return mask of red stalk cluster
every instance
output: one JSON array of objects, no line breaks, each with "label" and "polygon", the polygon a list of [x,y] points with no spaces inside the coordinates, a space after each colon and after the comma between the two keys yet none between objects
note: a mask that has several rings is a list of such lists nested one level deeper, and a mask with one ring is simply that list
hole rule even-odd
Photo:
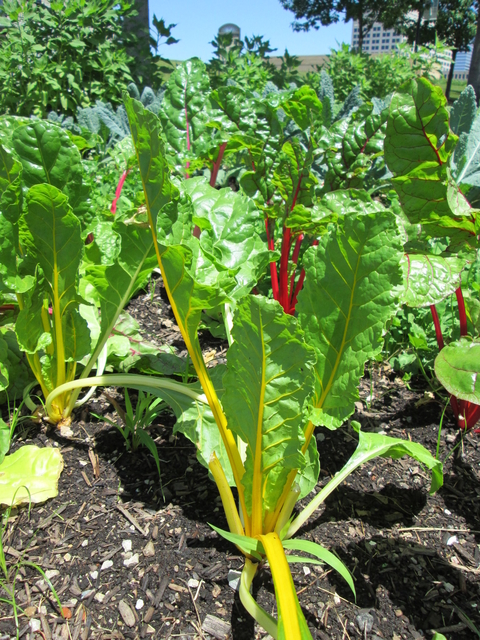
[{"label": "red stalk cluster", "polygon": [[[480,405],[459,399],[452,395],[450,397],[450,403],[457,422],[458,427],[463,431],[471,430],[476,424],[480,418]],[[455,293],[457,299],[460,323],[460,334],[462,338],[467,335],[467,321],[465,305],[461,287],[458,287]],[[437,311],[435,305],[431,305],[430,307],[435,328],[437,342],[440,352],[444,346],[443,336]],[[480,429],[475,429],[475,433],[480,433]]]}]

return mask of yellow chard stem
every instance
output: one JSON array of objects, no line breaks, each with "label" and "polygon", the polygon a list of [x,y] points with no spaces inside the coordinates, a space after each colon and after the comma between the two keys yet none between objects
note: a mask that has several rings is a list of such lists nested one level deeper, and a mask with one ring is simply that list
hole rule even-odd
[{"label": "yellow chard stem", "polygon": [[279,618],[283,624],[285,640],[302,640],[302,636],[297,609],[298,603],[296,593],[288,563],[280,538],[276,533],[270,533],[258,537],[264,548],[270,567],[274,583],[275,591],[279,614]]},{"label": "yellow chard stem", "polygon": [[214,451],[209,463],[209,467],[219,491],[222,503],[230,531],[233,533],[244,536],[245,535],[244,531],[231,489],[229,485],[223,469]]}]

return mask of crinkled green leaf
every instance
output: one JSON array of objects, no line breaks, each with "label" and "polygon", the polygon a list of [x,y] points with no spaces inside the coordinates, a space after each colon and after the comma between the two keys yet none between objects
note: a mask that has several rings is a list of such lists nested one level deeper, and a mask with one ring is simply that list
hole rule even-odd
[{"label": "crinkled green leaf", "polygon": [[139,323],[127,313],[123,312],[119,316],[112,331],[105,344],[107,351],[107,365],[113,366],[116,371],[124,372],[135,371],[151,374],[159,374],[167,376],[174,374],[184,374],[186,367],[186,360],[175,355],[176,349],[168,345],[158,346],[148,341],[141,335]]},{"label": "crinkled green leaf", "polygon": [[448,257],[406,254],[402,262],[404,277],[404,287],[403,300],[408,306],[415,307],[429,306],[438,303],[453,293],[461,285],[461,273],[465,266],[465,260],[455,257]]},{"label": "crinkled green leaf", "polygon": [[472,86],[468,85],[462,92],[459,97],[454,103],[450,111],[450,127],[453,132],[459,136],[463,133],[468,133],[470,130],[476,115],[477,109],[475,92]]},{"label": "crinkled green leaf", "polygon": [[315,407],[321,411],[316,413],[316,424],[337,427],[354,411],[354,403],[358,398],[358,386],[366,361],[381,351],[384,325],[398,308],[393,288],[401,283],[400,259],[402,254],[402,247],[395,216],[387,210],[361,215],[343,216],[341,226],[320,238],[319,245],[308,250],[304,259],[306,274],[305,284],[299,296],[297,308],[299,320],[308,344],[314,347],[317,355],[316,376]]},{"label": "crinkled green leaf", "polygon": [[203,251],[219,270],[228,270],[237,283],[234,290],[229,292],[232,297],[237,298],[249,293],[265,270],[269,261],[269,253],[264,236],[264,216],[255,206],[252,200],[229,189],[214,190],[203,178],[194,178],[183,182],[182,188],[192,197],[195,223],[203,230],[200,237],[200,246]]},{"label": "crinkled green leaf", "polygon": [[302,469],[306,465],[301,449],[304,439],[303,432],[304,406],[313,391],[313,372],[314,352],[306,344],[294,318],[285,314],[278,303],[258,296],[248,296],[237,305],[232,333],[233,343],[227,354],[227,372],[224,378],[225,391],[222,401],[229,428],[247,444],[247,454],[242,482],[245,488],[245,497],[248,513],[252,513],[252,502],[259,499],[263,502],[264,513],[274,510],[283,489],[290,469]]},{"label": "crinkled green leaf", "polygon": [[282,147],[280,156],[280,160],[274,171],[272,182],[277,192],[284,202],[287,212],[297,203],[307,206],[312,204],[313,188],[316,182],[315,178],[310,172],[310,168],[313,160],[311,148],[305,151],[300,143],[296,138],[285,143]]},{"label": "crinkled green leaf", "polygon": [[17,224],[22,208],[21,174],[22,168],[20,164],[7,149],[0,145],[0,291],[12,291],[16,289],[17,270],[18,230]]},{"label": "crinkled green leaf", "polygon": [[294,121],[303,132],[309,127],[321,126],[322,104],[315,92],[309,85],[304,85],[295,90],[290,98],[282,103],[282,108]]},{"label": "crinkled green leaf", "polygon": [[459,399],[468,401],[480,405],[480,342],[476,341],[471,341],[465,338],[447,345],[443,348],[438,355],[435,361],[435,373],[438,379],[448,392]]},{"label": "crinkled green leaf", "polygon": [[370,168],[374,156],[382,153],[388,114],[388,110],[384,110],[379,113],[374,112],[373,105],[369,103],[361,106],[358,110],[354,112],[349,120],[345,119],[334,124],[330,131],[332,138],[331,146],[325,155],[328,169],[325,179],[324,191],[334,191],[340,188],[362,188],[365,175]]},{"label": "crinkled green leaf", "polygon": [[31,503],[39,503],[54,497],[58,494],[58,480],[63,469],[63,459],[59,450],[53,447],[41,448],[31,445],[25,445],[12,454],[6,456],[0,466],[0,504],[12,506]]},{"label": "crinkled green leaf", "polygon": [[2,376],[8,378],[8,386],[5,391],[1,391],[2,382],[0,381],[0,404],[7,403],[7,398],[10,403],[14,403],[20,398],[22,398],[24,388],[32,381],[33,377],[24,353],[20,350],[15,332],[9,328],[2,328],[0,331],[0,344],[4,343],[0,348],[2,355],[0,355],[0,380]]}]

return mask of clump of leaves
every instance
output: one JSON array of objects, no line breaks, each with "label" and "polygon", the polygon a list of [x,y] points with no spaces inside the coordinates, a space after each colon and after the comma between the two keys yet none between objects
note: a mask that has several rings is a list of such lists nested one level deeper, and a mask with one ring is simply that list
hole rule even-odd
[{"label": "clump of leaves", "polygon": [[70,0],[46,3],[33,1],[5,0],[0,7],[0,24],[2,36],[0,40],[0,82],[2,89],[0,96],[0,112],[28,116],[33,114],[44,118],[49,111],[61,111],[68,115],[74,115],[78,107],[86,107],[100,100],[120,104],[122,92],[133,79],[129,67],[133,60],[126,52],[122,26],[122,20],[133,12],[132,3],[114,0]]}]

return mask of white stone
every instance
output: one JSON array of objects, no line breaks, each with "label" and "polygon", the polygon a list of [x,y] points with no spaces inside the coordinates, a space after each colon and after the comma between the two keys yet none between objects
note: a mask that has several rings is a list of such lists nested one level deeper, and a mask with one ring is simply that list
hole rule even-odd
[{"label": "white stone", "polygon": [[41,621],[33,618],[29,621],[29,625],[30,627],[32,632],[34,633],[41,630]]},{"label": "white stone", "polygon": [[110,560],[105,560],[102,564],[100,570],[101,571],[107,570],[113,566],[113,562]]},{"label": "white stone", "polygon": [[459,538],[455,535],[453,536],[452,536],[447,540],[447,544],[448,546],[452,546],[454,544],[459,542],[458,539]]},{"label": "white stone", "polygon": [[233,570],[229,570],[228,575],[228,581],[229,585],[233,590],[237,590],[239,589],[241,573],[240,571]]},{"label": "white stone", "polygon": [[84,547],[88,546],[88,539],[86,539],[82,541],[81,546]]},{"label": "white stone", "polygon": [[123,562],[124,566],[128,567],[132,567],[137,565],[139,562],[139,557],[138,553],[134,553],[130,558],[126,558]]},{"label": "white stone", "polygon": [[92,571],[91,570],[90,575],[93,580],[96,580],[98,576],[98,571],[94,570],[96,571]]},{"label": "white stone", "polygon": [[128,539],[122,541],[122,546],[124,550],[126,553],[132,550],[132,540]]},{"label": "white stone", "polygon": [[95,600],[100,603],[102,603],[105,598],[105,594],[99,592],[95,594],[94,599]]},{"label": "white stone", "polygon": [[198,588],[199,582],[199,581],[193,578],[192,578],[188,580],[188,583],[187,583],[190,588]]},{"label": "white stone", "polygon": [[144,601],[142,599],[138,599],[135,606],[136,610],[141,610],[144,606]]},{"label": "white stone", "polygon": [[311,571],[307,566],[303,566],[303,571],[305,576],[307,576],[311,574]]},{"label": "white stone", "polygon": [[45,571],[45,576],[49,579],[51,580],[54,577],[60,574],[58,570],[54,570],[48,569],[50,570]]}]

